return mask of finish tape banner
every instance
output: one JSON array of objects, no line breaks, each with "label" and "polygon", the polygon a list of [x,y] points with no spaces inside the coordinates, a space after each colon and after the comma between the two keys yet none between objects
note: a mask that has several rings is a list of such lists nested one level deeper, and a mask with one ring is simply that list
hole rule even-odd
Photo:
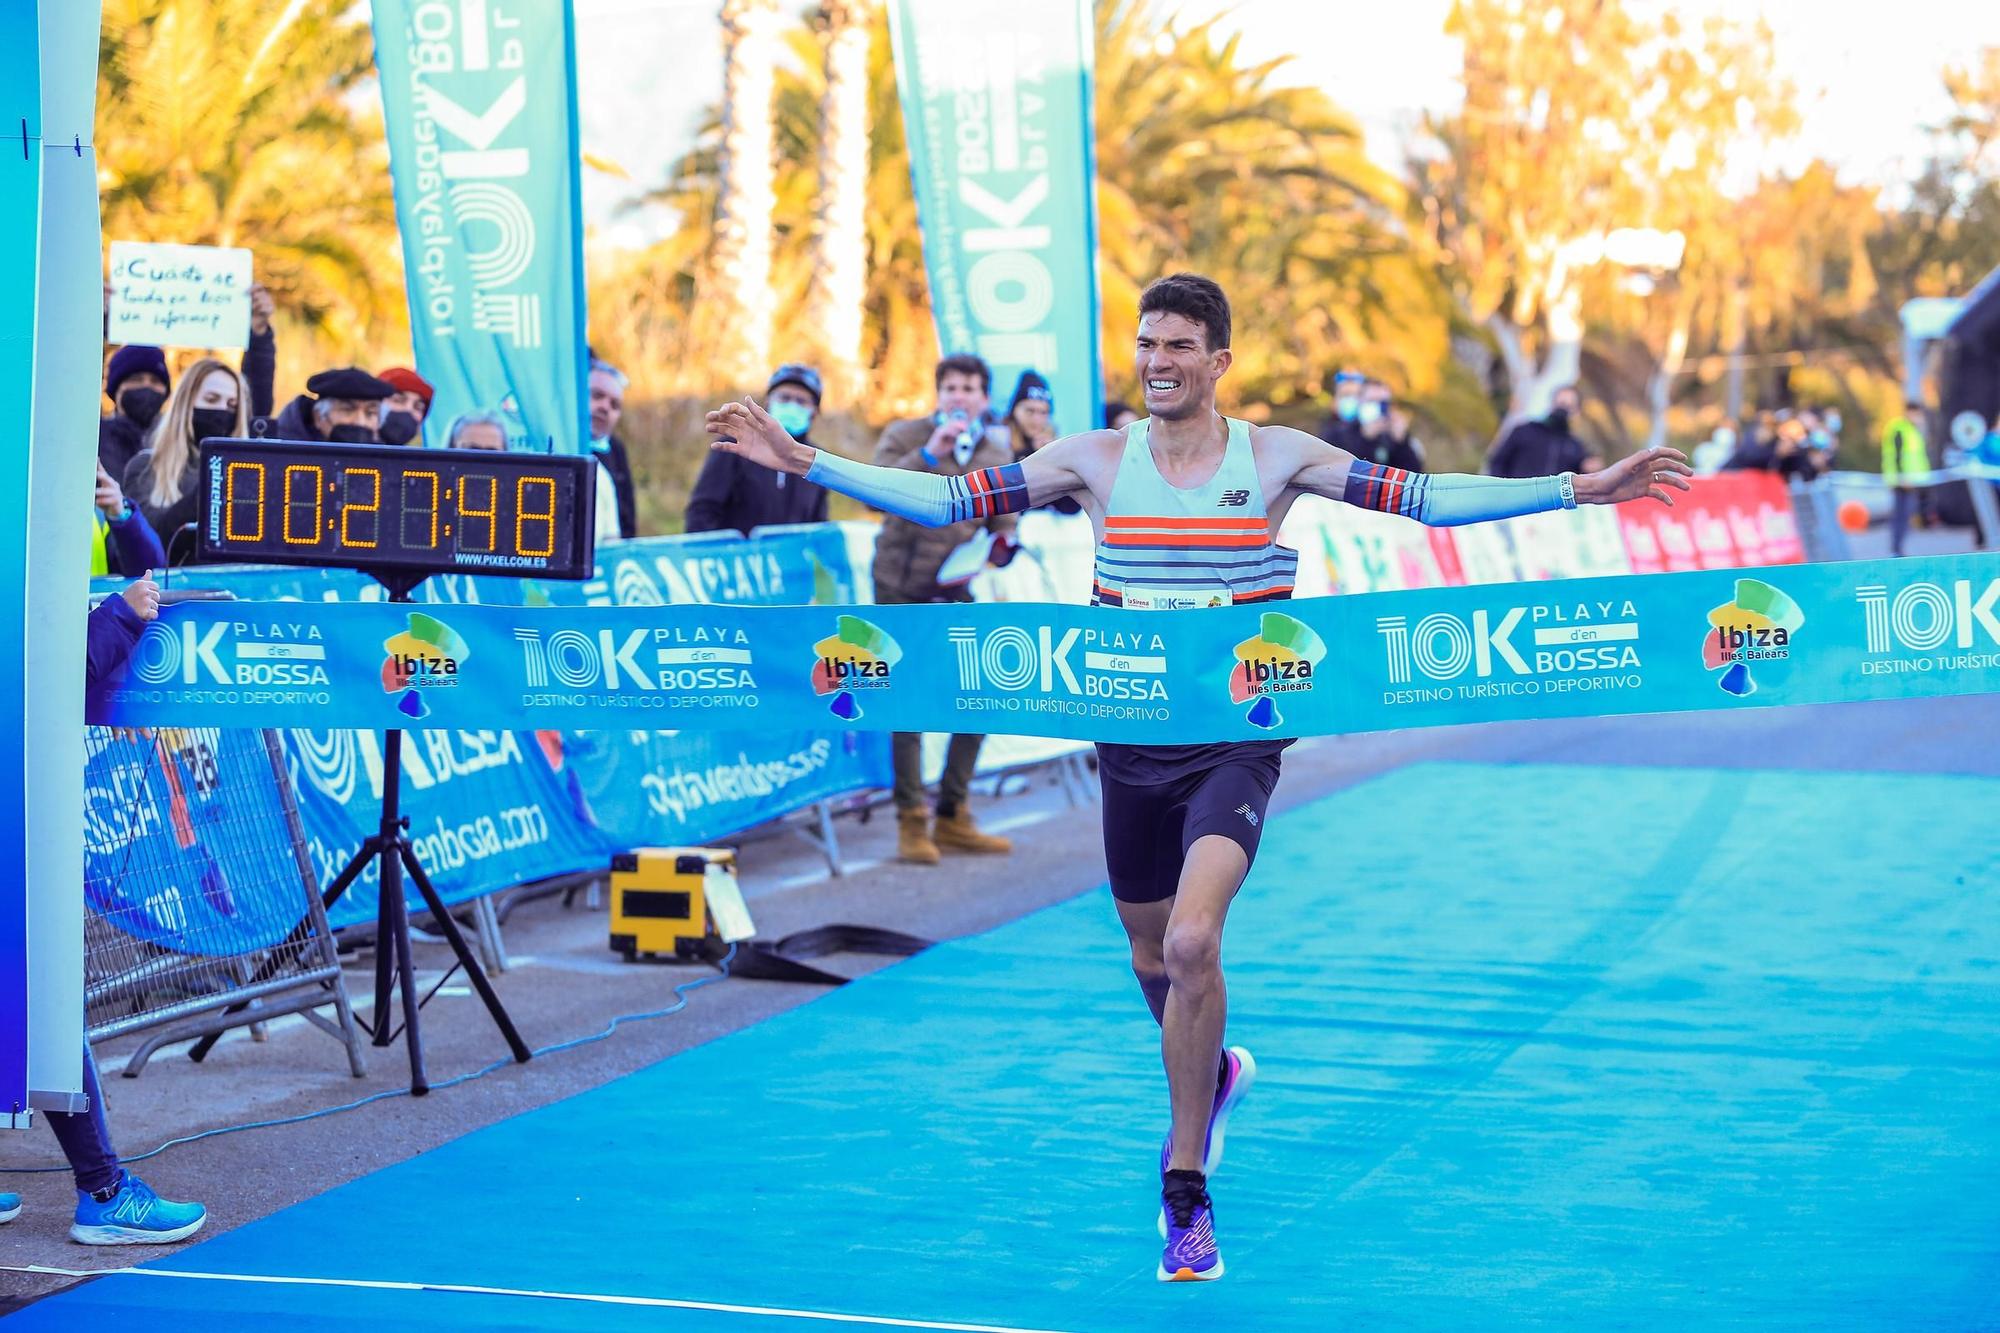
[{"label": "finish tape banner", "polygon": [[1059,434],[1099,426],[1102,378],[1099,355],[1095,161],[1092,92],[1094,7],[1075,0],[892,0],[890,24],[898,89],[940,347],[945,353],[975,352],[992,365],[994,397],[1006,401],[1022,369],[1036,368],[1051,384]]},{"label": "finish tape banner", "polygon": [[373,0],[373,26],[417,368],[436,388],[427,419],[441,429],[463,411],[499,409],[508,415],[511,446],[581,453],[587,438],[582,235],[572,13],[568,0],[503,5],[485,0]]},{"label": "finish tape banner", "polygon": [[168,609],[141,639],[124,674],[88,702],[90,721],[114,725],[469,728],[500,727],[969,731],[1139,743],[1235,741],[1565,716],[1697,710],[2000,691],[2000,555],[1965,556],[1433,589],[1171,613],[1033,603],[906,606],[528,608],[485,606],[187,604]]}]

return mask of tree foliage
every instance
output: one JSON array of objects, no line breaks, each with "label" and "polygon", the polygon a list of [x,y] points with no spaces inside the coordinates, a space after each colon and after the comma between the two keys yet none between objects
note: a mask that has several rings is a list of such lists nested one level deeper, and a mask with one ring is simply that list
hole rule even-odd
[{"label": "tree foliage", "polygon": [[271,288],[292,327],[310,330],[329,351],[348,354],[403,342],[406,319],[385,145],[378,117],[358,103],[357,88],[373,74],[371,36],[349,0],[105,0],[100,41],[97,146],[105,238],[252,247],[257,278]]}]

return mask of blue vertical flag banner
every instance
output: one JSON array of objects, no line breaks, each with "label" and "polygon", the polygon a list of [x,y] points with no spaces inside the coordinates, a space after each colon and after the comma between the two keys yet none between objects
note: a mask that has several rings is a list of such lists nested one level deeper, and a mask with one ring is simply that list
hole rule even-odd
[{"label": "blue vertical flag banner", "polygon": [[946,353],[977,352],[993,366],[995,397],[1004,400],[1022,369],[1039,370],[1053,386],[1056,427],[1065,434],[1099,426],[1103,383],[1099,344],[1094,138],[1092,6],[1085,0],[892,0],[891,28],[898,85],[939,342]]},{"label": "blue vertical flag banner", "polygon": [[374,0],[373,21],[417,368],[437,390],[429,416],[439,432],[462,411],[499,409],[509,416],[513,446],[573,453],[586,449],[585,308],[572,10],[567,0],[501,4],[494,0]]}]

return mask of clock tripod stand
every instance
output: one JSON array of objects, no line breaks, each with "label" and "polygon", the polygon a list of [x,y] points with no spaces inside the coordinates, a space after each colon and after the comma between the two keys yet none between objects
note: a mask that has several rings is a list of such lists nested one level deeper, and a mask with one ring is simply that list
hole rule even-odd
[{"label": "clock tripod stand", "polygon": [[[413,961],[408,911],[403,887],[405,871],[455,955],[457,962],[437,984],[441,987],[454,970],[463,969],[504,1038],[515,1061],[525,1064],[532,1056],[461,931],[424,870],[409,834],[409,818],[400,811],[402,729],[387,729],[382,733],[383,777],[380,820],[376,831],[365,839],[324,892],[323,905],[329,910],[371,864],[378,868],[378,906],[375,945],[375,989],[370,1031],[373,1046],[386,1047],[395,1039],[390,1002],[392,989],[400,993],[405,1043],[410,1067],[412,1096],[424,1096],[429,1090],[420,1025],[420,1011],[427,996],[420,998]],[[391,603],[411,603],[410,592],[424,580],[420,573],[373,573],[388,590]]]}]

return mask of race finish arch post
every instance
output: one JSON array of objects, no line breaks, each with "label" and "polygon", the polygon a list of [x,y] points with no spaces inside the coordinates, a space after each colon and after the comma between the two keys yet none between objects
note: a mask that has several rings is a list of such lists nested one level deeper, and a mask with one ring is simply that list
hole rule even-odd
[{"label": "race finish arch post", "polygon": [[100,7],[94,0],[15,0],[0,8],[0,125],[7,141],[0,153],[0,348],[0,471],[0,587],[18,590],[1,617],[0,692],[10,713],[0,733],[0,964],[0,1126],[24,1127],[33,1109],[80,1110],[83,1020],[82,929],[83,687],[91,480],[101,362],[101,254],[93,132]]}]

